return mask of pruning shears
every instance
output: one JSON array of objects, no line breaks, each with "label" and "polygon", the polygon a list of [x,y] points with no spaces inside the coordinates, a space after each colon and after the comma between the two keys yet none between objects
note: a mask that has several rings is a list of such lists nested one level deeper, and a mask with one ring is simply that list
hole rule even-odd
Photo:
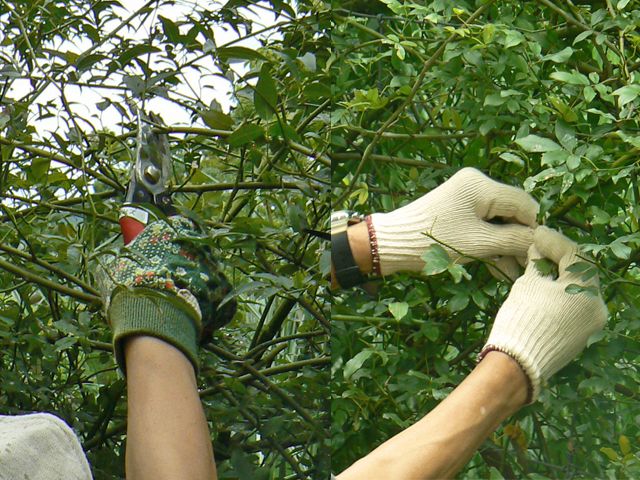
[{"label": "pruning shears", "polygon": [[148,114],[139,113],[136,153],[136,160],[131,170],[131,177],[126,196],[125,201],[120,210],[119,221],[125,245],[129,243],[141,233],[149,222],[157,217],[156,212],[161,211],[166,217],[177,213],[173,206],[169,186],[169,181],[172,171],[172,160],[167,134],[153,132],[153,126],[162,123],[160,117],[153,113]]}]

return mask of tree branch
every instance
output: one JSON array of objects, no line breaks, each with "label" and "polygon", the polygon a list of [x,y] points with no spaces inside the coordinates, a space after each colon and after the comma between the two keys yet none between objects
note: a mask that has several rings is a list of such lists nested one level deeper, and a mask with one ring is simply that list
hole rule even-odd
[{"label": "tree branch", "polygon": [[86,293],[82,291],[73,289],[44,278],[32,272],[4,260],[0,259],[0,268],[19,276],[30,282],[35,283],[43,287],[56,291],[65,295],[70,296],[85,303],[99,305],[102,303],[102,299],[96,295]]},{"label": "tree branch", "polygon": [[[199,193],[213,191],[219,191],[239,189],[240,190],[258,190],[262,189],[267,190],[281,190],[290,189],[301,190],[302,188],[299,183],[289,182],[283,182],[278,183],[258,182],[219,183],[211,184],[190,184],[179,187],[174,191],[179,192],[195,192]],[[309,182],[308,186],[312,188],[318,188],[318,187]]]},{"label": "tree branch", "polygon": [[99,292],[90,285],[73,275],[56,266],[38,258],[33,255],[0,242],[0,250],[1,250],[12,255],[18,256],[48,270],[80,287],[84,290],[95,296],[99,296]]},{"label": "tree branch", "polygon": [[119,191],[123,191],[123,188],[118,183],[94,170],[84,167],[77,163],[62,156],[34,146],[22,144],[11,140],[5,137],[0,136],[0,144],[10,146],[38,156],[51,159],[70,167],[83,172]]}]

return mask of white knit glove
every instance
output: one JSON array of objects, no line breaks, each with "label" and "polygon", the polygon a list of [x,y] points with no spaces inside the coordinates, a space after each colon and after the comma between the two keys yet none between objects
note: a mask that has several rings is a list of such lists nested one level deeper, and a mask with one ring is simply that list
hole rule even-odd
[{"label": "white knit glove", "polygon": [[[597,275],[586,281],[581,280],[581,273],[567,272],[567,267],[578,262],[584,262],[578,255],[578,245],[556,231],[541,226],[534,231],[534,243],[529,250],[529,260],[524,275],[515,282],[507,299],[499,310],[489,337],[480,357],[492,350],[498,350],[508,354],[519,363],[530,381],[530,402],[536,401],[542,384],[579,354],[583,350],[590,335],[603,328],[607,318],[607,309],[599,293],[584,291],[577,293],[569,293],[564,290],[572,284],[598,289],[598,279]],[[557,279],[541,274],[533,260],[546,258],[558,264],[559,275]]]},{"label": "white knit glove", "polygon": [[[401,270],[420,271],[424,266],[422,256],[431,245],[440,242],[452,259],[462,263],[472,261],[470,257],[495,260],[498,256],[509,260],[499,261],[497,266],[511,277],[517,276],[518,267],[513,257],[525,258],[527,250],[531,244],[539,206],[533,198],[521,189],[496,182],[474,168],[464,168],[439,187],[413,202],[390,213],[376,213],[371,215],[371,221],[376,236],[382,276]],[[497,217],[508,224],[494,224],[487,222]]]}]

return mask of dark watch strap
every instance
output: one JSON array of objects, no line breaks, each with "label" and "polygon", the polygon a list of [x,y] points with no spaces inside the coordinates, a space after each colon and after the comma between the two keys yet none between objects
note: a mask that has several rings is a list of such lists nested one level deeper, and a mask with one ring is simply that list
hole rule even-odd
[{"label": "dark watch strap", "polygon": [[365,283],[366,281],[355,261],[348,241],[347,230],[335,234],[331,236],[332,243],[331,248],[332,262],[334,266],[337,281],[342,288],[348,288]]}]

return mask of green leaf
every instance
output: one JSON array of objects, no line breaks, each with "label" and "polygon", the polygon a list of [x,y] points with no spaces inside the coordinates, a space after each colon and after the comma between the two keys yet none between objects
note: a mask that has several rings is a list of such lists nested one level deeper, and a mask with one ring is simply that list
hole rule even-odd
[{"label": "green leaf", "polygon": [[619,136],[624,142],[637,148],[640,148],[640,136],[634,135],[629,135],[622,131],[619,130],[615,132],[617,136]]},{"label": "green leaf", "polygon": [[605,338],[607,334],[605,330],[598,330],[598,331],[591,334],[587,340],[586,346],[587,348]]},{"label": "green leaf", "polygon": [[35,159],[31,163],[31,167],[28,171],[28,173],[34,183],[42,181],[46,178],[50,168],[51,158],[46,158],[40,157]]},{"label": "green leaf", "polygon": [[577,144],[577,142],[575,130],[564,121],[562,120],[557,120],[555,127],[555,135],[558,140],[563,147],[570,152],[573,152]]},{"label": "green leaf", "polygon": [[435,244],[430,246],[422,256],[422,260],[426,263],[422,271],[427,275],[435,275],[444,272],[448,267],[450,263],[450,259],[445,249],[441,245]]},{"label": "green leaf", "polygon": [[591,86],[585,86],[583,90],[583,95],[587,103],[591,102],[596,96],[596,92],[594,90]]},{"label": "green leaf", "polygon": [[219,48],[215,51],[215,55],[221,60],[226,62],[233,63],[241,62],[247,60],[267,60],[267,58],[258,51],[246,47],[236,46],[228,47]]},{"label": "green leaf", "polygon": [[201,112],[200,111],[200,115],[207,126],[213,129],[218,130],[230,130],[234,123],[234,119],[230,116],[226,114],[219,110],[213,109],[209,109]]},{"label": "green leaf", "polygon": [[[300,136],[293,126],[280,122],[272,122],[272,124],[268,131],[269,136],[273,139],[279,138],[296,141],[297,142],[303,142]],[[366,183],[363,188],[365,191],[367,190]]]},{"label": "green leaf", "polygon": [[565,292],[572,295],[586,293],[596,296],[598,296],[599,292],[597,288],[593,286],[585,286],[572,283],[565,287]]},{"label": "green leaf", "polygon": [[607,456],[611,461],[617,461],[619,457],[616,451],[609,447],[604,447],[600,448],[600,452],[601,452]]},{"label": "green leaf", "polygon": [[557,71],[551,73],[550,78],[557,80],[561,82],[576,85],[589,85],[589,81],[587,77],[581,73],[575,72],[567,72]]},{"label": "green leaf", "polygon": [[494,93],[489,95],[485,98],[483,106],[499,106],[503,104],[507,101],[507,99],[503,97],[498,93]]},{"label": "green leaf", "polygon": [[547,60],[551,61],[555,63],[563,63],[567,62],[572,55],[574,51],[571,47],[567,47],[562,50],[558,52],[551,54],[545,55],[547,56],[542,57],[542,61],[547,61]]},{"label": "green leaf", "polygon": [[627,259],[631,256],[632,248],[617,240],[612,242],[609,246],[613,254],[618,258],[623,259]]},{"label": "green leaf", "polygon": [[482,309],[486,309],[488,307],[489,303],[489,298],[480,290],[473,290],[471,294],[472,298],[474,302],[478,307]]},{"label": "green leaf", "polygon": [[467,292],[457,292],[448,302],[448,307],[451,313],[454,313],[462,310],[468,306],[469,302],[469,296]]},{"label": "green leaf", "polygon": [[525,151],[534,153],[547,152],[556,150],[560,150],[563,148],[553,141],[547,138],[534,135],[530,134],[522,138],[517,139],[515,142],[522,147]]},{"label": "green leaf", "polygon": [[454,283],[459,283],[463,277],[468,280],[472,278],[462,265],[455,263],[450,263],[447,267],[447,269],[454,281]]},{"label": "green leaf", "polygon": [[120,55],[117,60],[121,67],[128,65],[133,59],[148,54],[157,52],[161,51],[157,47],[150,45],[144,44],[140,44],[142,45],[137,45],[127,50]]},{"label": "green leaf", "polygon": [[331,96],[331,90],[329,86],[321,82],[313,82],[304,86],[304,95],[309,99],[315,100],[316,99],[325,99]]},{"label": "green leaf", "polygon": [[393,423],[402,429],[408,428],[411,424],[411,422],[406,419],[401,419],[399,415],[395,413],[385,412],[382,416],[383,419],[391,420]]},{"label": "green leaf", "polygon": [[407,302],[394,302],[389,304],[388,308],[391,313],[395,319],[399,321],[407,315],[409,306]]},{"label": "green leaf", "polygon": [[575,155],[568,155],[566,163],[567,167],[570,171],[574,171],[575,170],[579,167],[581,163],[581,159],[579,156]]},{"label": "green leaf", "polygon": [[490,131],[496,128],[496,122],[495,118],[491,117],[483,122],[482,123],[479,128],[479,132],[483,135],[487,135]]},{"label": "green leaf", "polygon": [[620,108],[636,99],[640,94],[640,85],[634,84],[619,88],[613,92],[613,95],[618,96],[618,103]]},{"label": "green leaf", "polygon": [[309,228],[308,220],[304,210],[301,206],[293,203],[291,203],[287,209],[287,216],[289,223],[294,231],[299,233]]},{"label": "green leaf", "polygon": [[133,94],[135,96],[139,97],[143,92],[146,86],[144,80],[138,76],[128,75],[123,76],[123,80],[127,88],[129,88]]},{"label": "green leaf", "polygon": [[592,30],[587,30],[583,32],[582,32],[574,38],[573,45],[582,41],[589,37],[590,35],[594,33]]},{"label": "green leaf", "polygon": [[369,359],[374,353],[374,351],[370,349],[366,349],[361,351],[348,361],[345,365],[343,371],[343,375],[345,380],[349,380],[354,373],[361,368],[365,361]]},{"label": "green leaf", "polygon": [[436,342],[439,338],[440,330],[436,324],[429,322],[425,322],[421,328],[421,332],[423,333],[426,338],[432,342]]},{"label": "green leaf", "polygon": [[230,462],[233,467],[234,477],[239,480],[258,479],[260,475],[256,469],[254,463],[254,459],[251,455],[246,453],[239,449],[234,449],[231,454]]},{"label": "green leaf", "polygon": [[276,110],[277,101],[278,97],[276,84],[272,76],[268,65],[264,65],[261,70],[259,78],[254,93],[254,104],[256,111],[261,118],[268,121],[274,114]]},{"label": "green leaf", "polygon": [[108,58],[110,58],[104,55],[95,53],[97,54],[82,55],[78,58],[75,64],[77,70],[81,72],[88,70],[100,61]]},{"label": "green leaf", "polygon": [[68,336],[67,337],[63,337],[55,342],[55,350],[58,352],[65,350],[76,344],[78,341],[78,337],[74,337]]},{"label": "green leaf", "polygon": [[524,41],[524,35],[516,30],[507,30],[503,33],[505,33],[504,47],[507,49],[518,45]]},{"label": "green leaf", "polygon": [[239,147],[247,144],[265,135],[263,128],[255,124],[249,123],[243,125],[242,125],[231,134],[226,139],[230,146],[234,147]]},{"label": "green leaf", "polygon": [[107,109],[108,107],[112,105],[112,103],[110,99],[106,99],[106,100],[96,103],[96,107],[97,107],[99,111],[103,111]]},{"label": "green leaf", "polygon": [[581,274],[580,277],[583,282],[587,282],[598,274],[598,270],[596,266],[588,262],[584,261],[579,261],[568,266],[566,269],[567,272]]},{"label": "green leaf", "polygon": [[0,78],[6,79],[9,78],[20,78],[22,73],[18,70],[12,65],[6,65],[1,68],[0,69]]},{"label": "green leaf", "polygon": [[544,258],[534,259],[533,261],[539,273],[546,276],[551,275],[555,277],[557,276],[557,265],[552,261],[548,259]]},{"label": "green leaf", "polygon": [[511,89],[507,89],[505,90],[501,90],[500,95],[501,97],[505,97],[519,96],[523,95],[523,93],[516,90]]},{"label": "green leaf", "polygon": [[162,24],[164,34],[168,39],[171,43],[175,44],[180,42],[180,36],[179,27],[170,19],[166,17],[160,15],[158,17]]},{"label": "green leaf", "polygon": [[316,55],[310,52],[306,52],[303,56],[297,57],[296,59],[303,67],[303,68],[309,72],[316,72],[317,66]]},{"label": "green leaf", "polygon": [[92,317],[90,313],[86,311],[84,311],[79,313],[78,318],[78,324],[85,328],[88,328],[90,324],[91,318]]},{"label": "green leaf", "polygon": [[482,36],[483,40],[483,42],[487,44],[491,42],[495,36],[495,32],[496,30],[495,25],[491,24],[487,24],[483,26]]},{"label": "green leaf", "polygon": [[541,165],[543,166],[547,165],[552,166],[556,166],[564,164],[569,156],[569,152],[563,149],[561,150],[557,150],[546,152],[542,155],[541,160]]},{"label": "green leaf", "polygon": [[626,455],[630,453],[631,451],[631,445],[630,441],[628,437],[624,435],[620,435],[618,440],[620,449],[622,455]]},{"label": "green leaf", "polygon": [[358,90],[354,92],[354,98],[351,105],[361,110],[372,109],[379,109],[383,108],[388,104],[389,100],[386,96],[381,96],[377,88],[373,88],[366,90]]},{"label": "green leaf", "polygon": [[490,466],[488,480],[505,480],[503,475],[501,473],[497,468],[492,466],[491,468]]},{"label": "green leaf", "polygon": [[562,194],[566,193],[572,186],[574,182],[575,178],[573,174],[567,171],[563,174],[562,179],[562,184],[560,192]]},{"label": "green leaf", "polygon": [[593,216],[591,223],[595,225],[608,225],[611,220],[611,216],[604,210],[597,206],[591,206],[591,212]]},{"label": "green leaf", "polygon": [[501,153],[498,157],[510,163],[513,163],[519,166],[524,166],[525,164],[523,159],[522,159],[518,156],[512,153],[508,152]]}]

